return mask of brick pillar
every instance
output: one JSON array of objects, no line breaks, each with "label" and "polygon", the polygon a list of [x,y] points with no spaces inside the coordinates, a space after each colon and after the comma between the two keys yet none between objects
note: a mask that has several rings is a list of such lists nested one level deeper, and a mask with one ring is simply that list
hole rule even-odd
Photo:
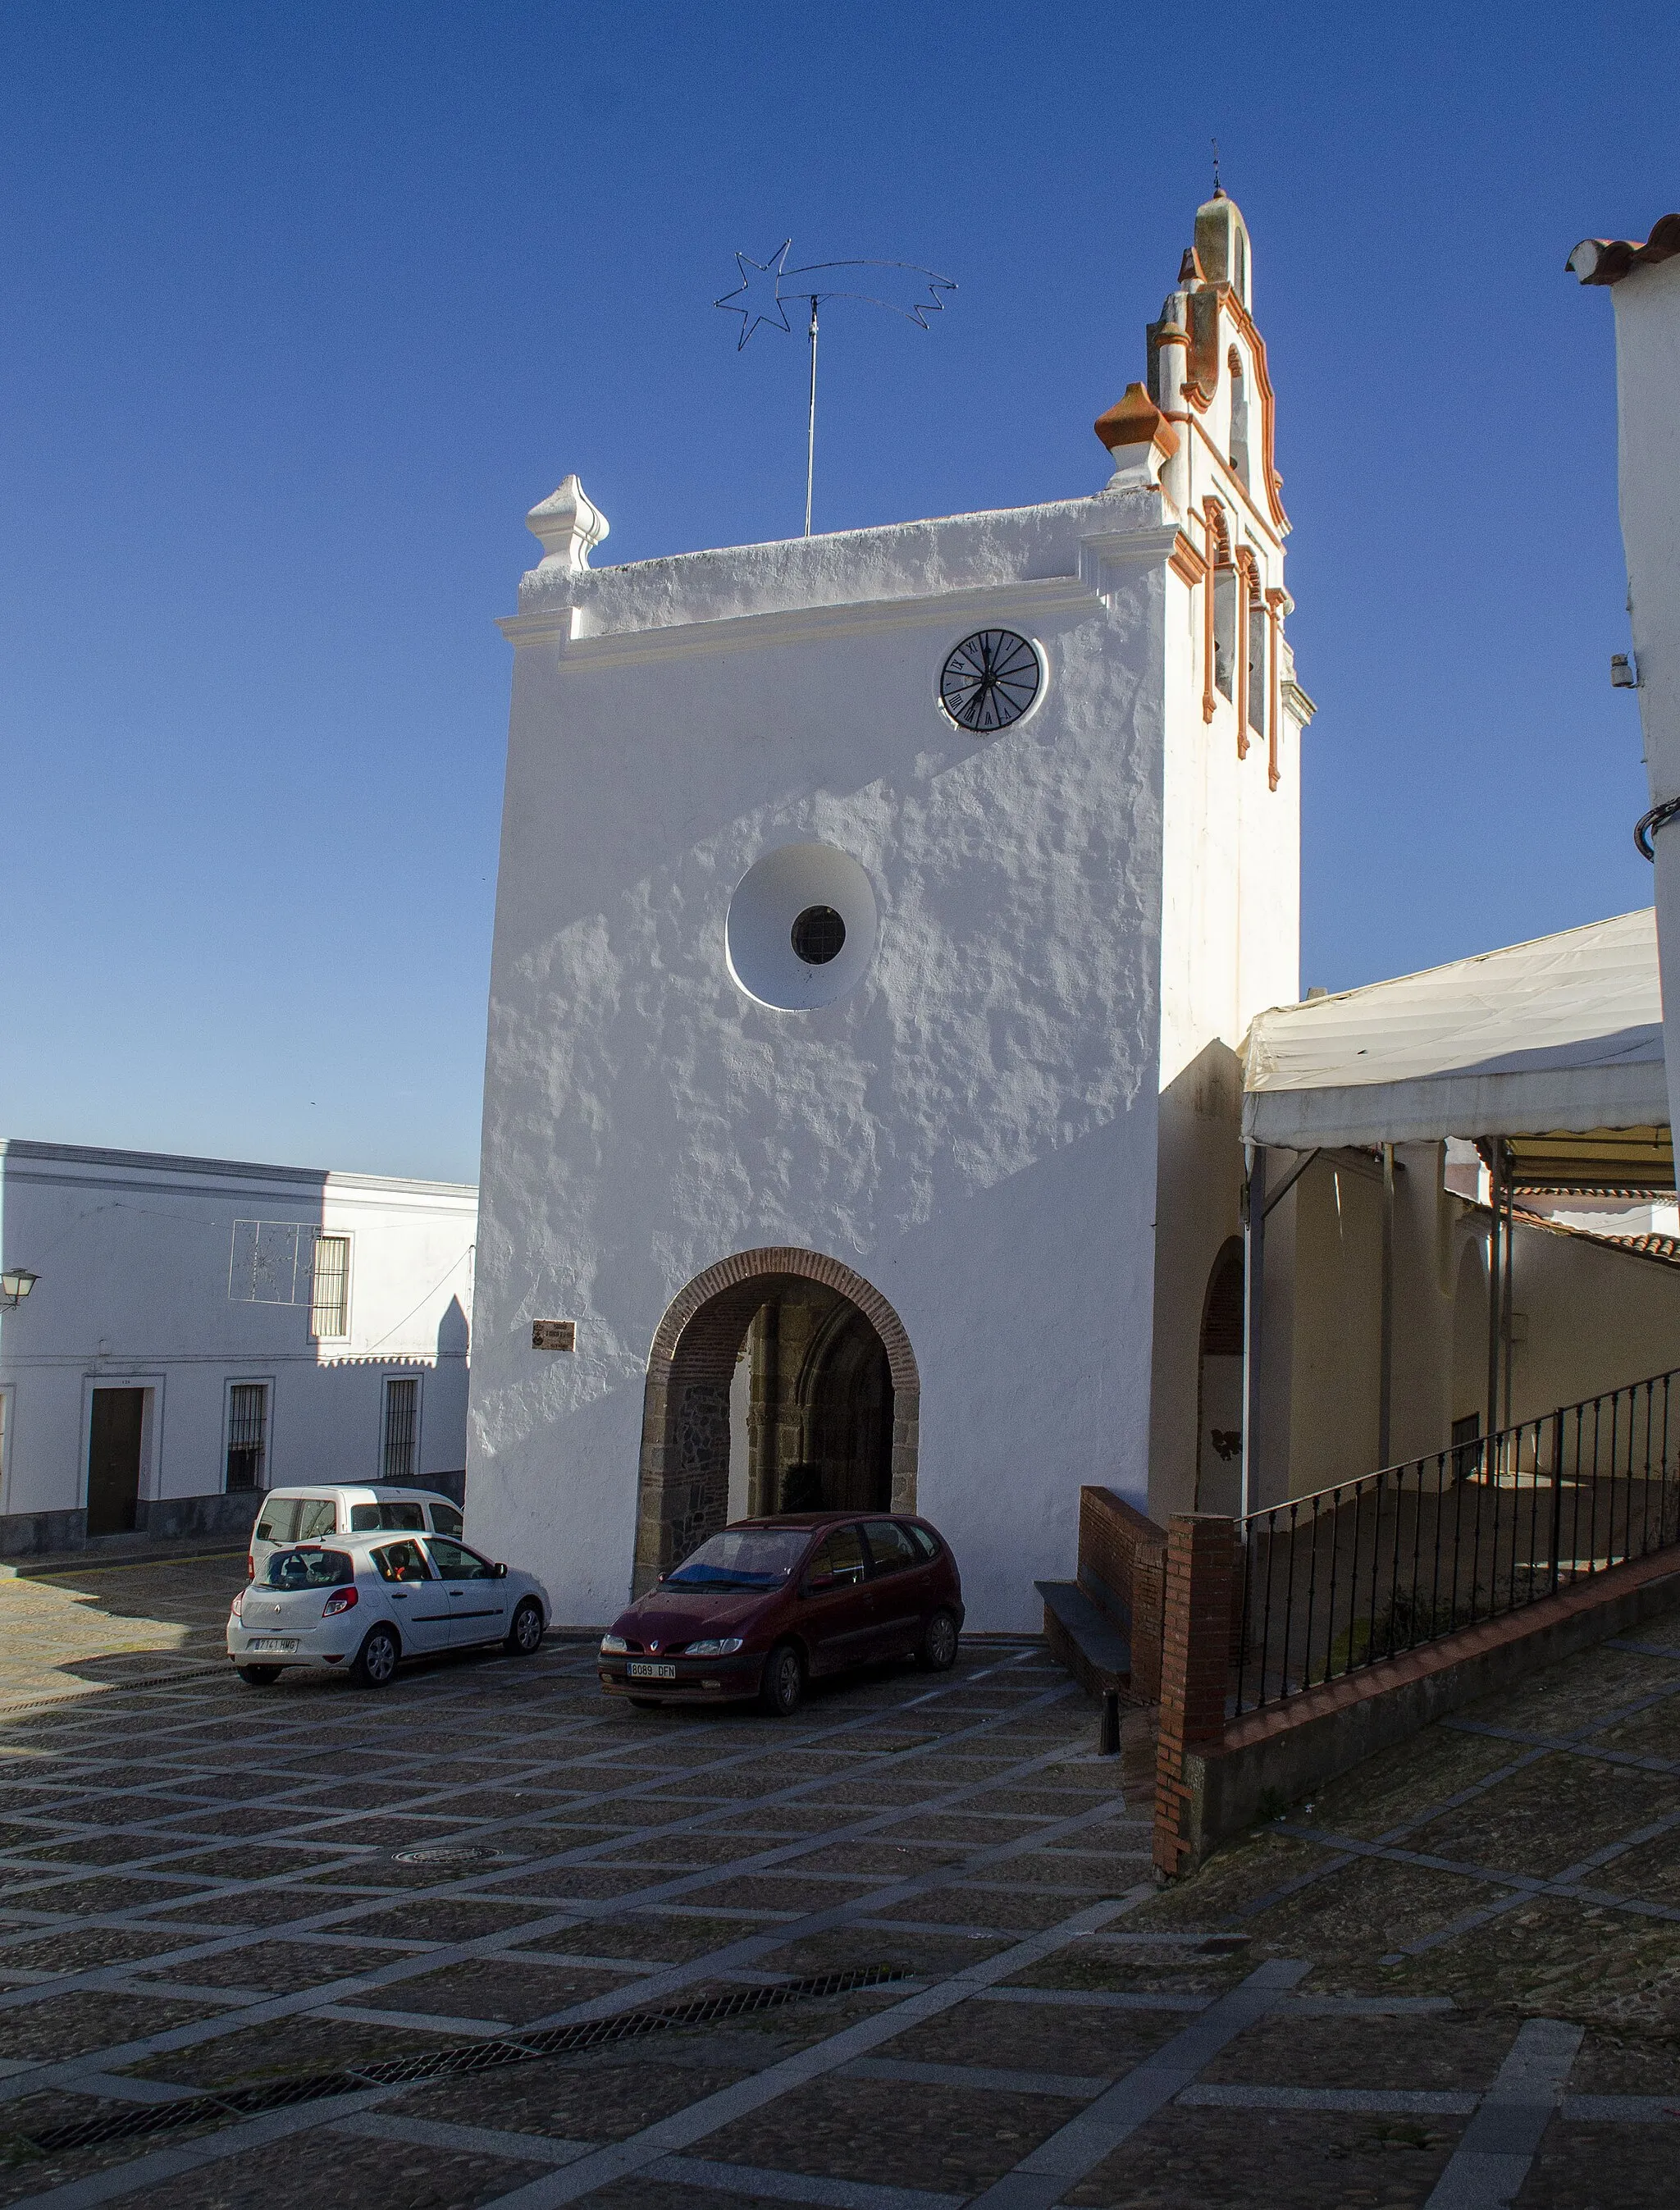
[{"label": "brick pillar", "polygon": [[1230,1670],[1236,1530],[1230,1519],[1210,1514],[1174,1514],[1169,1523],[1165,1575],[1162,1675],[1155,1797],[1153,1856],[1157,1869],[1171,1876],[1187,1868],[1195,1844],[1193,1790],[1186,1776],[1186,1754],[1216,1745],[1223,1739]]},{"label": "brick pillar", "polygon": [[1133,1564],[1130,1649],[1132,1658],[1131,1692],[1139,1702],[1150,1705],[1158,1703],[1161,1694],[1166,1545],[1157,1537],[1151,1542],[1140,1542]]}]

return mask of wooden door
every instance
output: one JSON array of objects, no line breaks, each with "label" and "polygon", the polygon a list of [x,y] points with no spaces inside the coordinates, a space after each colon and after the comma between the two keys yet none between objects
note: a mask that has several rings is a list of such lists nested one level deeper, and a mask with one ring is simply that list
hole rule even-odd
[{"label": "wooden door", "polygon": [[140,1388],[98,1387],[93,1392],[88,1466],[87,1530],[89,1537],[132,1531],[136,1526],[145,1391]]}]

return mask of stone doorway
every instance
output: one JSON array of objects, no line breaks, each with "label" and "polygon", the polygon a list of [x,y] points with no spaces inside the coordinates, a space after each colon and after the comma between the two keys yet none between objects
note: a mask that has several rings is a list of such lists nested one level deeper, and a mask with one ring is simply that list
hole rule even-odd
[{"label": "stone doorway", "polygon": [[633,1586],[638,1594],[730,1518],[797,1509],[915,1509],[920,1375],[903,1326],[888,1302],[858,1274],[819,1253],[781,1247],[741,1253],[694,1279],[672,1303],[655,1337],[646,1386]]}]

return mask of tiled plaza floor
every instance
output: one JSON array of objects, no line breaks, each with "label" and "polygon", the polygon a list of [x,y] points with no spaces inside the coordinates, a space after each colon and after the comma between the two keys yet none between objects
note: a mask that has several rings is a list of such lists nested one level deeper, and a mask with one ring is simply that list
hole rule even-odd
[{"label": "tiled plaza floor", "polygon": [[121,1682],[177,1677],[224,1661],[227,1583],[239,1578],[244,1553],[175,1563],[172,1562],[0,1567],[0,1713],[21,1705],[72,1699]]},{"label": "tiled plaza floor", "polygon": [[[1048,2210],[1048,2205],[1568,2210],[1680,2202],[1680,1616],[1535,1677],[1368,1766],[1163,1893],[1149,1881],[1147,1807],[1124,1804],[1086,1702],[1032,1641],[970,1643],[952,1676],[890,1670],[812,1698],[797,1718],[629,1711],[599,1696],[588,1645],[551,1644],[535,1662],[474,1657],[406,1674],[382,1694],[322,1680],[256,1692],[196,1664],[239,1561],[136,1568],[120,1596],[83,1573],[54,1632],[99,1640],[98,1613],[186,1670],[0,1715],[0,2205],[260,2206],[260,2210],[539,2210],[572,2201],[634,2210],[808,2203],[849,2210]],[[0,1583],[0,1667],[39,1668],[40,1583]],[[414,1851],[480,1851],[450,1864]]]}]

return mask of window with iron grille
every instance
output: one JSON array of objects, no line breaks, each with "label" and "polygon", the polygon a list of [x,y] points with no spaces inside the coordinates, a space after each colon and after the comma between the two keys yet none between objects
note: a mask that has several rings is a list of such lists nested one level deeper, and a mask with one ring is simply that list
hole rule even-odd
[{"label": "window with iron grille", "polygon": [[341,1337],[347,1334],[348,1283],[350,1240],[347,1235],[322,1235],[315,1240],[311,1313],[311,1334],[317,1337]]},{"label": "window with iron grille", "polygon": [[229,1390],[225,1488],[229,1491],[257,1489],[264,1486],[269,1384],[262,1382],[233,1384]]},{"label": "window with iron grille", "polygon": [[416,1378],[387,1378],[385,1384],[384,1442],[381,1479],[389,1482],[405,1483],[412,1480],[417,1468],[420,1384]]}]

